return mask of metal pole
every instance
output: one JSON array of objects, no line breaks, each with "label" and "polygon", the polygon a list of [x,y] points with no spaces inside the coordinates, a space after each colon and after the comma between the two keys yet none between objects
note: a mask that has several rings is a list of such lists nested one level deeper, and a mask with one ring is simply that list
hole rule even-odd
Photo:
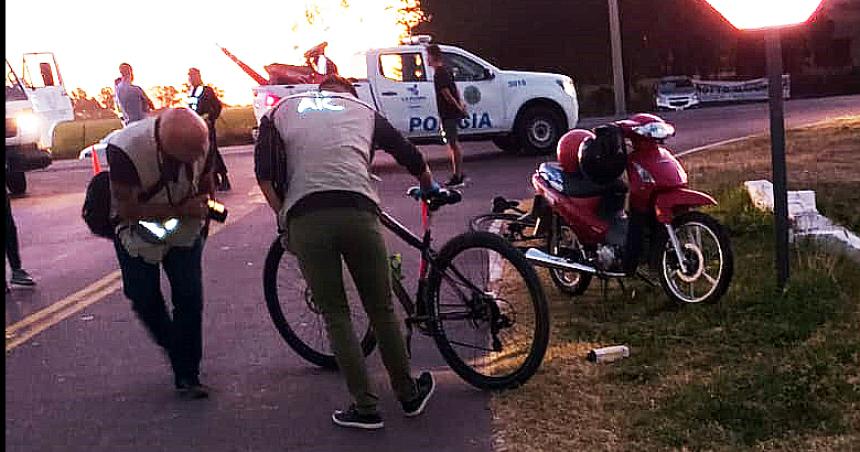
[{"label": "metal pole", "polygon": [[775,238],[775,256],[778,288],[784,290],[789,278],[787,181],[786,171],[783,87],[782,73],[783,69],[780,33],[778,29],[767,30],[766,39],[767,67],[769,80],[770,124],[774,194]]},{"label": "metal pole", "polygon": [[615,110],[615,114],[619,116],[626,114],[626,96],[623,71],[622,49],[621,30],[619,14],[618,0],[608,0],[612,61],[612,69],[614,88]]}]

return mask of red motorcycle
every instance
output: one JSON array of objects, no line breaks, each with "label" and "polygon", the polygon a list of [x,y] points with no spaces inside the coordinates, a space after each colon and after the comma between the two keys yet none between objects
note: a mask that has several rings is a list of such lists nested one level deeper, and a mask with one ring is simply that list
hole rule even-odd
[{"label": "red motorcycle", "polygon": [[[656,115],[638,114],[593,130],[570,130],[558,143],[558,161],[542,163],[531,179],[535,194],[532,210],[527,213],[517,208],[518,203],[508,201],[501,197],[494,199],[493,213],[476,217],[470,225],[476,229],[487,229],[502,235],[519,247],[533,265],[547,267],[556,286],[567,294],[578,295],[585,291],[595,276],[605,280],[636,276],[652,281],[640,267],[645,263],[653,270],[666,294],[677,303],[716,302],[727,290],[733,274],[733,257],[729,237],[717,220],[695,208],[718,204],[711,196],[688,188],[686,172],[681,164],[662,143],[676,132],[673,126]],[[625,172],[627,183],[621,178]]]}]

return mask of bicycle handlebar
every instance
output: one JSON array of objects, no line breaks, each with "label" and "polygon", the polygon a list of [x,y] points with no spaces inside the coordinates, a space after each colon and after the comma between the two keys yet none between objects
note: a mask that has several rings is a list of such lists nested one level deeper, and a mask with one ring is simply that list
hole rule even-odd
[{"label": "bicycle handlebar", "polygon": [[462,194],[458,191],[445,188],[441,188],[433,192],[424,194],[418,185],[408,188],[407,195],[416,200],[420,200],[426,202],[431,212],[434,211],[445,205],[450,205],[458,203],[462,200]]}]

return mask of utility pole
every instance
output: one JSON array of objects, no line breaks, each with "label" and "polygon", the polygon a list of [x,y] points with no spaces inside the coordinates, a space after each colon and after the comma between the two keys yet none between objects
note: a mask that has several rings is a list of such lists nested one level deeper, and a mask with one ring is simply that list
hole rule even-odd
[{"label": "utility pole", "polygon": [[626,114],[626,94],[623,71],[622,48],[620,17],[620,13],[618,4],[618,0],[608,0],[609,19],[612,61],[612,69],[614,89],[615,109],[615,115],[621,116]]},{"label": "utility pole", "polygon": [[769,83],[770,125],[774,195],[775,235],[775,260],[777,275],[777,285],[779,289],[784,290],[789,278],[789,267],[788,242],[789,238],[786,163],[785,150],[785,136],[783,96],[783,71],[782,54],[779,28],[775,28],[766,31],[766,54]]}]

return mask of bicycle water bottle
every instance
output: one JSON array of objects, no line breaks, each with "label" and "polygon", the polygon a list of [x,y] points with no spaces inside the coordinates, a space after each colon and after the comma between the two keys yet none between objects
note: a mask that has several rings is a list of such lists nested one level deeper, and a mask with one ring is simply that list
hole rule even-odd
[{"label": "bicycle water bottle", "polygon": [[389,263],[391,271],[392,277],[395,280],[402,280],[403,278],[401,268],[402,270],[402,257],[400,253],[395,253],[389,257]]}]

